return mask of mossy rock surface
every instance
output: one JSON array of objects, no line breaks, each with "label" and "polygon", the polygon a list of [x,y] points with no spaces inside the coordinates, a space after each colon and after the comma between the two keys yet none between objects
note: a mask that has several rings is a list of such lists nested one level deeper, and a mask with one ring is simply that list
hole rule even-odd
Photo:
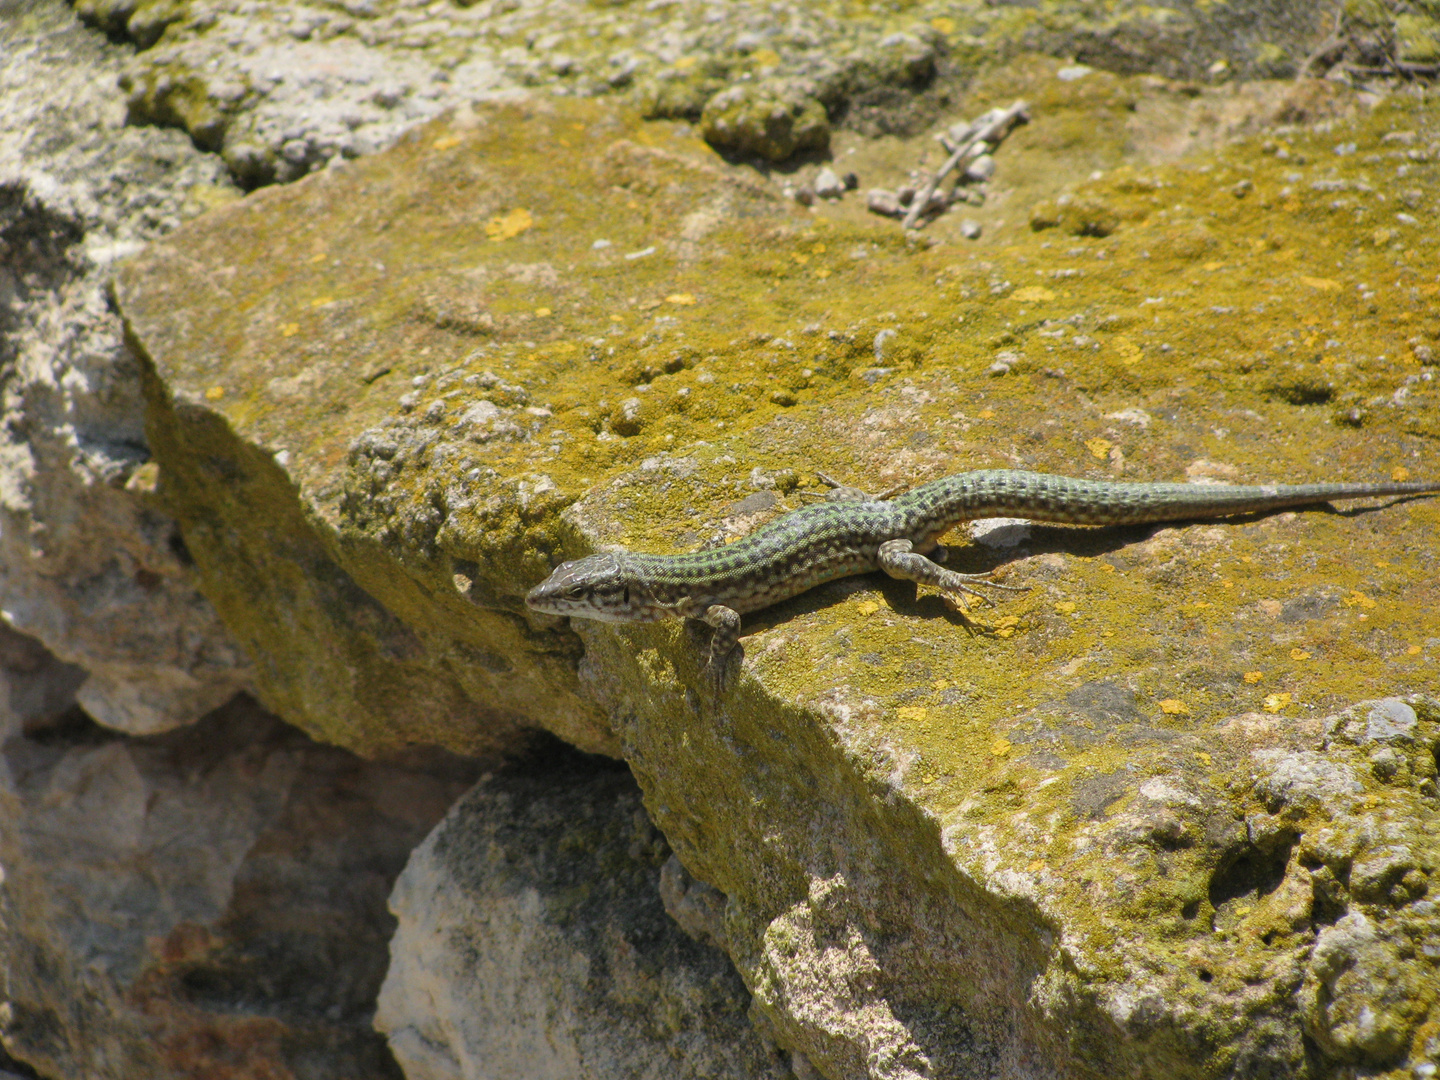
[{"label": "mossy rock surface", "polygon": [[[1435,499],[1150,529],[1027,528],[951,537],[960,570],[995,569],[1032,590],[961,619],[928,590],[871,576],[836,582],[747,619],[744,667],[718,697],[701,670],[702,645],[681,625],[562,625],[525,613],[522,595],[557,562],[610,544],[666,553],[731,540],[820,490],[820,471],[877,491],[975,467],[1015,467],[1101,478],[1273,481],[1436,476],[1436,111],[1424,98],[1395,98],[1311,132],[1245,141],[1163,168],[1115,150],[1146,85],[1112,76],[1037,102],[1033,122],[1002,149],[985,244],[961,247],[942,223],[927,240],[840,207],[803,211],[716,155],[692,133],[587,102],[501,104],[422,127],[390,151],[218,210],[155,246],[121,273],[116,295],[146,364],[161,495],[180,520],[209,595],[255,658],[267,704],[319,737],[372,753],[417,740],[462,749],[508,744],[536,726],[630,762],[654,818],[690,871],[728,894],[726,944],[779,1039],[831,1076],[1342,1076],[1428,1061],[1440,1036],[1435,762],[1440,730]],[[1031,228],[1033,202],[1066,196],[1109,229]],[[1074,190],[1029,186],[1047,160]]]}]

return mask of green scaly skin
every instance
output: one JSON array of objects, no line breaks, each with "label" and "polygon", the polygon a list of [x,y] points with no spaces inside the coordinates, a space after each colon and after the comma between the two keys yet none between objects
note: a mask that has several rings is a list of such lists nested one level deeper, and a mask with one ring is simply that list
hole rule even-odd
[{"label": "green scaly skin", "polygon": [[1109,526],[1230,516],[1364,497],[1425,495],[1440,492],[1440,482],[1390,483],[1333,483],[1252,486],[1106,482],[1011,470],[984,470],[941,478],[886,501],[844,487],[831,500],[789,512],[729,546],[684,554],[602,553],[563,564],[526,596],[529,607],[552,614],[617,622],[649,621],[672,616],[700,619],[715,628],[709,659],[719,678],[738,639],[740,614],[759,610],[833,579],[882,569],[892,577],[940,587],[949,599],[962,592],[986,598],[974,586],[1005,588],[982,575],[961,575],[937,565],[945,557],[936,540],[960,522],[987,517],[1009,517],[1094,526]]}]

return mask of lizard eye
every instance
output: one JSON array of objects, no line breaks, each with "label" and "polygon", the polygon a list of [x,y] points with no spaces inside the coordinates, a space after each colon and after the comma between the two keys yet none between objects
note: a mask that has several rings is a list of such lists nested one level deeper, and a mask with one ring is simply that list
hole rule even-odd
[{"label": "lizard eye", "polygon": [[586,593],[585,587],[581,585],[573,585],[564,590],[564,594],[567,599],[576,600],[583,599]]}]

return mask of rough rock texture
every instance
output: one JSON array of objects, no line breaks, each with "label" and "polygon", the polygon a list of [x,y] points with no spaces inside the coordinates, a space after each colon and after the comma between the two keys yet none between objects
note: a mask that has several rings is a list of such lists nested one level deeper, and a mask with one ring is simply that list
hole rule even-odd
[{"label": "rough rock texture", "polygon": [[174,524],[126,487],[146,457],[137,366],[122,345],[120,325],[105,295],[106,281],[115,261],[218,199],[235,196],[219,161],[197,152],[183,133],[129,129],[113,88],[125,51],[108,45],[56,4],[12,4],[0,17],[0,390],[6,422],[0,430],[0,609],[5,620],[89,673],[79,697],[90,714],[108,726],[134,733],[151,733],[189,722],[227,699],[247,681],[247,664],[194,587]]},{"label": "rough rock texture", "polygon": [[[588,103],[525,102],[455,114],[376,156],[249,199],[163,240],[122,271],[117,295],[146,369],[160,494],[178,515],[209,592],[254,653],[266,699],[327,739],[374,747],[389,739],[483,740],[485,723],[618,736],[654,819],[687,869],[727,897],[719,931],[777,1041],[829,1077],[1340,1075],[1429,1064],[1436,1022],[1433,907],[1435,704],[1439,635],[1434,500],[1171,528],[1095,531],[1015,526],[955,547],[961,569],[1005,568],[1035,588],[963,623],[927,592],[890,580],[843,580],[748,620],[743,671],[721,695],[710,690],[694,635],[674,623],[627,627],[528,619],[519,597],[557,561],[610,543],[663,552],[728,541],[820,489],[818,469],[882,490],[968,467],[1010,465],[1089,476],[1252,480],[1434,474],[1435,243],[1437,119],[1427,98],[1339,103],[1305,83],[1289,100],[1330,101],[1335,120],[1174,165],[1104,170],[1063,196],[1101,209],[1114,228],[1058,238],[998,175],[990,196],[1019,224],[976,255],[827,207],[801,211],[717,160],[691,134]],[[1018,176],[1070,170],[1158,84],[1049,66],[990,83],[993,98],[1034,97],[1046,106],[1006,146]],[[328,685],[421,672],[409,685],[505,707],[503,716],[365,713],[373,695],[353,689],[339,708],[302,682],[326,663]],[[311,571],[265,586],[298,550]]]},{"label": "rough rock texture", "polygon": [[[3,746],[3,805],[5,1048],[47,1076],[125,1078],[278,1076],[394,1079],[399,1071],[370,1025],[393,925],[384,900],[407,855],[475,776],[476,767],[431,751],[388,763],[366,763],[337,748],[318,746],[241,698],[191,727],[163,735],[133,739],[106,732],[75,708],[10,739]],[[11,669],[12,686],[35,674]]]},{"label": "rough rock texture", "polygon": [[660,4],[594,4],[579,0],[494,0],[455,4],[418,0],[349,0],[342,4],[208,0],[77,0],[76,9],[86,21],[137,46],[122,83],[130,116],[135,122],[183,127],[201,147],[221,153],[236,178],[247,187],[296,179],[338,158],[350,159],[389,145],[404,128],[458,103],[540,86],[580,98],[616,94],[641,101],[653,116],[701,118],[721,149],[773,159],[824,146],[831,123],[870,133],[917,133],[975,69],[1031,49],[1118,71],[1214,82],[1323,73],[1337,65],[1383,68],[1388,60],[1426,62],[1440,36],[1440,21],[1426,5],[1348,4],[1338,15],[1321,5],[1264,0],[1219,4],[1188,0],[1162,7],[1130,1],[1101,6],[1064,0],[1019,3],[937,0],[891,9],[825,1],[803,4],[676,2]]},{"label": "rough rock texture", "polygon": [[[65,660],[4,635],[12,783],[4,844],[12,1048],[57,1075],[394,1070],[365,1025],[378,981],[386,878],[451,794],[376,811],[395,779],[252,717],[141,741],[95,732],[68,704],[73,690],[103,722],[139,733],[189,721],[246,680],[245,664],[193,587],[167,511],[180,515],[206,587],[259,664],[265,698],[314,734],[373,754],[418,740],[473,751],[522,745],[531,725],[632,762],[655,822],[699,881],[666,862],[660,892],[676,922],[731,953],[797,1076],[1419,1076],[1436,1064],[1434,703],[1435,686],[1434,503],[1114,535],[1009,526],[956,553],[971,570],[1007,562],[1037,590],[962,628],[930,597],[890,582],[843,582],[748,622],[747,665],[726,698],[709,697],[692,636],[673,626],[575,629],[528,620],[517,599],[557,559],[613,542],[665,552],[727,541],[817,491],[816,468],[880,489],[982,464],[1164,478],[1434,475],[1438,131],[1431,103],[1344,85],[1434,57],[1437,18],[1424,6],[1347,3],[1337,22],[1311,4],[915,4],[899,12],[807,7],[545,3],[280,5],[82,1],[76,9],[116,42],[83,31],[55,4],[7,4],[0,13],[0,341],[7,423],[0,459],[0,608]],[[1002,147],[972,247],[942,217],[916,242],[848,202],[798,213],[761,174],[727,169],[679,127],[585,106],[455,114],[391,151],[182,230],[119,293],[150,365],[157,468],[140,433],[137,386],[101,286],[117,256],[248,188],[386,147],[418,119],[520,86],[627,95],[650,116],[712,119],[711,140],[743,156],[822,144],[871,181],[897,187],[921,146],[894,138],[1025,96],[1037,120]],[[381,835],[383,873],[339,838],[350,821]],[[535,925],[613,960],[612,941],[553,919]],[[1258,127],[1265,137],[1170,167],[1157,164]],[[1230,80],[1307,68],[1332,79],[1266,86]],[[811,135],[770,138],[775,103]],[[691,985],[683,968],[661,972],[641,990]],[[298,844],[335,872],[320,886]],[[473,1039],[433,1037],[460,1061]],[[569,856],[535,852],[535,876]]]},{"label": "rough rock texture", "polygon": [[746,1018],[749,996],[723,952],[688,938],[667,915],[661,901],[661,879],[669,848],[648,817],[629,772],[612,763],[561,752],[489,775],[456,805],[409,861],[392,894],[391,908],[399,921],[376,1019],[409,1080],[454,1080],[474,1076],[522,1076],[545,1080],[589,1078],[732,1078],[742,1080],[790,1077],[786,1056],[763,1044]]}]

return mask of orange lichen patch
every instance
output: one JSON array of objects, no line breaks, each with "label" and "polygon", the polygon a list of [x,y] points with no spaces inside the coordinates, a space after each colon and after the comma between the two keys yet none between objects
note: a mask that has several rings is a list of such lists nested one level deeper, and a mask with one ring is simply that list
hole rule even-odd
[{"label": "orange lichen patch", "polygon": [[501,215],[496,216],[488,220],[485,225],[485,234],[493,243],[511,239],[530,229],[535,223],[529,211],[523,208],[515,208]]}]

